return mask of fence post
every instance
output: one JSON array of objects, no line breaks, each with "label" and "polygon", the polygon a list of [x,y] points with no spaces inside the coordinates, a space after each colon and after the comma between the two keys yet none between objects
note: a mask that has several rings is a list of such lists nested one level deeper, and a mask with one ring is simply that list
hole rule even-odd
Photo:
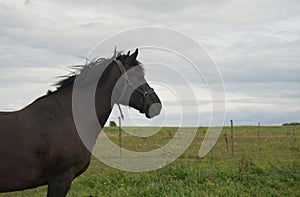
[{"label": "fence post", "polygon": [[233,124],[233,120],[230,120],[231,124],[231,138],[232,148],[231,146],[232,150],[232,157],[234,157],[234,135]]},{"label": "fence post", "polygon": [[122,132],[121,121],[121,117],[118,117],[119,121],[119,140],[120,152],[120,156],[122,159]]},{"label": "fence post", "polygon": [[258,139],[260,143],[260,126],[261,126],[259,121],[258,124]]},{"label": "fence post", "polygon": [[227,130],[224,135],[225,140],[226,144],[226,150],[228,153],[229,150],[228,143]]},{"label": "fence post", "polygon": [[296,141],[297,137],[296,139],[297,135],[296,136],[297,129],[297,125],[294,125],[293,128],[293,137],[294,141],[293,139],[294,144],[296,144]]}]

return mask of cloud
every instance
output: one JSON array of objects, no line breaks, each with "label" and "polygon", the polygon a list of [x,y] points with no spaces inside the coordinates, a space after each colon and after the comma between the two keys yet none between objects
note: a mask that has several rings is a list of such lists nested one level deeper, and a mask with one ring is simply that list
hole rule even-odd
[{"label": "cloud", "polygon": [[[254,122],[266,120],[267,124],[277,124],[297,119],[300,109],[299,93],[300,81],[298,74],[300,70],[300,59],[298,54],[300,50],[300,8],[297,0],[291,0],[283,1],[275,0],[271,2],[258,0],[250,1],[227,0],[199,1],[194,0],[188,1],[171,0],[163,1],[143,1],[131,0],[126,2],[122,1],[95,0],[89,1],[78,0],[56,1],[13,0],[0,2],[0,72],[1,76],[0,81],[1,97],[0,104],[1,109],[8,109],[18,108],[23,103],[29,103],[44,92],[57,80],[53,77],[66,73],[58,70],[83,61],[77,56],[85,56],[91,48],[100,41],[120,31],[140,26],[150,25],[170,27],[185,32],[207,48],[217,63],[223,76],[227,92],[228,101],[227,112],[228,118],[239,118]],[[204,80],[199,78],[197,74],[189,69],[187,64],[173,57],[153,52],[152,55],[171,65],[175,65],[182,75],[189,76],[189,80],[196,88],[197,92],[196,99],[200,101],[207,101],[209,95],[205,86]],[[171,74],[164,78],[174,88],[180,89],[181,82],[177,74]],[[146,67],[146,73],[150,81],[152,76],[159,76],[157,69]],[[172,124],[176,124],[177,114],[172,114]],[[178,40],[178,45],[190,50],[184,43]],[[141,59],[147,62],[147,57],[142,55]],[[172,101],[166,100],[167,105]],[[132,35],[135,40],[137,35]]]},{"label": "cloud", "polygon": [[25,0],[24,3],[24,5],[30,5],[31,4],[31,0]]}]

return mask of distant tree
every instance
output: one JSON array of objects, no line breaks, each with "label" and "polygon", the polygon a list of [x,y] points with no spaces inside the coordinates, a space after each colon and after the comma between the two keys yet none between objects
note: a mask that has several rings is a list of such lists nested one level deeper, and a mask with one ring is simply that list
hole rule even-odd
[{"label": "distant tree", "polygon": [[112,127],[116,127],[117,126],[115,122],[114,121],[110,121],[109,126]]},{"label": "distant tree", "polygon": [[298,122],[290,122],[292,123],[287,123],[281,124],[284,126],[300,126],[300,123]]}]

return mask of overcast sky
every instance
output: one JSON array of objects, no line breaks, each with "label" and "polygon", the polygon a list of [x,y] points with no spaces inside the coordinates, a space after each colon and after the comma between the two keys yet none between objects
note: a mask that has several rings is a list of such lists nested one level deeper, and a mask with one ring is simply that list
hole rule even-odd
[{"label": "overcast sky", "polygon": [[[280,124],[293,121],[300,121],[300,4],[298,0],[279,1],[255,0],[250,1],[234,0],[213,0],[209,1],[197,0],[186,1],[172,0],[162,0],[140,1],[136,0],[124,1],[92,0],[88,1],[80,0],[54,0],[50,1],[42,0],[0,0],[0,91],[1,95],[0,104],[0,111],[8,111],[20,109],[46,93],[57,80],[55,77],[66,74],[65,69],[82,61],[78,56],[85,56],[97,43],[106,38],[121,31],[143,26],[154,26],[171,28],[187,34],[206,48],[220,69],[226,90],[226,125],[232,118],[238,125],[255,125],[260,122],[264,125]],[[180,116],[179,111],[168,98],[168,94],[161,89],[162,99],[166,106],[164,124],[176,126]],[[203,104],[200,124],[208,125],[209,113]],[[136,124],[147,124],[136,111],[129,109]],[[198,95],[199,102],[205,103],[208,94],[203,88],[203,94]],[[119,112],[114,111],[110,119],[115,120]],[[146,74],[151,72],[151,68],[146,67]],[[177,85],[175,80],[168,85]]]}]

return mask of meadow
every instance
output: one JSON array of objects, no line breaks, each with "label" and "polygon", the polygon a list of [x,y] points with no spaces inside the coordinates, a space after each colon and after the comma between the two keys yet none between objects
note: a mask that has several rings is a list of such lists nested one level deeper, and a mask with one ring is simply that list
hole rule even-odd
[{"label": "meadow", "polygon": [[[67,196],[126,196],[300,196],[300,128],[293,126],[280,126],[260,127],[260,134],[257,127],[247,126],[234,127],[234,154],[232,154],[231,132],[229,127],[224,127],[221,135],[213,149],[203,158],[198,157],[199,149],[207,129],[206,127],[197,128],[197,133],[190,147],[174,162],[165,167],[154,171],[137,173],[119,171],[108,166],[93,158],[89,169],[83,174],[73,181],[71,189]],[[123,132],[122,143],[123,147],[129,150],[138,151],[149,151],[161,147],[170,141],[176,133],[177,128],[172,127],[168,128],[163,128],[157,133],[150,137],[133,137]],[[40,187],[35,189],[18,192],[0,194],[1,197],[16,196],[45,196],[47,187]],[[117,127],[107,127],[104,131],[114,143],[119,144],[119,132]],[[145,128],[124,128],[124,130],[131,130],[138,131]]]}]

